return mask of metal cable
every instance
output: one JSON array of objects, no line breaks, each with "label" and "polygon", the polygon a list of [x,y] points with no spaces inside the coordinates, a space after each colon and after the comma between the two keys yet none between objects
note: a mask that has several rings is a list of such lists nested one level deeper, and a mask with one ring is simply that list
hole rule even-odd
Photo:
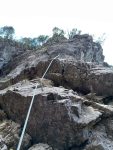
[{"label": "metal cable", "polygon": [[[36,89],[37,89],[38,83],[37,83],[34,90],[32,98],[28,111],[25,121],[23,129],[21,135],[17,148],[17,150],[20,150],[23,139],[27,125],[30,114],[32,106],[34,101]],[[55,57],[54,57],[52,61],[50,63],[43,75],[41,79],[41,84],[42,82],[42,81],[50,67],[52,63],[55,59],[59,57],[59,55]]]}]

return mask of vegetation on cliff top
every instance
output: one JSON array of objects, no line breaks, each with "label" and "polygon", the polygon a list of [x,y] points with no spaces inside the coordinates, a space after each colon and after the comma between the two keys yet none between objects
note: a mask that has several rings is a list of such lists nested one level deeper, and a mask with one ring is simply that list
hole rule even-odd
[{"label": "vegetation on cliff top", "polygon": [[[81,34],[81,30],[76,29],[78,28],[73,28],[72,30],[67,33],[64,30],[57,27],[54,27],[52,31],[52,36],[50,37],[47,35],[40,35],[36,37],[33,38],[29,37],[24,37],[17,40],[18,39],[14,38],[15,34],[15,29],[11,26],[3,26],[5,27],[0,27],[0,41],[9,43],[20,47],[20,46],[24,49],[36,50],[40,48],[40,47],[46,43],[51,44],[57,43],[63,40],[69,39],[73,39],[75,35],[79,35]],[[104,34],[96,40],[96,42],[101,44],[105,41],[105,37],[103,36],[106,34]]]}]

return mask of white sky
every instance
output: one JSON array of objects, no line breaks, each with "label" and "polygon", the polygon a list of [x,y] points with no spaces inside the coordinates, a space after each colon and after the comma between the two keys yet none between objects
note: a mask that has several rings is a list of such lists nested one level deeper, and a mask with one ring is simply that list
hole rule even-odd
[{"label": "white sky", "polygon": [[96,37],[100,36],[104,33],[106,33],[107,38],[103,46],[104,51],[105,59],[108,63],[113,65],[113,47],[112,43],[113,33],[113,0],[0,0],[0,25],[1,27],[5,25],[11,25],[15,28],[17,37],[24,36],[28,37],[26,36],[36,37],[41,34],[46,34],[51,35],[52,28],[56,26],[60,28],[62,28],[67,31],[73,29],[71,28],[76,28],[80,29],[84,33],[94,34]]}]

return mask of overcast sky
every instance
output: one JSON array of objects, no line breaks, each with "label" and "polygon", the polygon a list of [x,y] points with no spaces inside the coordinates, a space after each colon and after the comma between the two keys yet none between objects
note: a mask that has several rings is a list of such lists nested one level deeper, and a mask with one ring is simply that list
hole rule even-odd
[{"label": "overcast sky", "polygon": [[106,40],[103,46],[104,51],[105,59],[108,63],[113,65],[113,44],[112,46],[113,40],[112,42],[113,34],[113,0],[0,0],[0,26],[9,25],[13,26],[15,28],[17,37],[27,37],[31,36],[32,37],[36,37],[41,34],[46,34],[51,35],[51,31],[53,27],[58,26],[56,27],[62,28],[66,31],[73,29],[71,28],[76,28],[80,29],[84,33],[94,34],[97,37],[101,36],[104,33],[106,33]]}]

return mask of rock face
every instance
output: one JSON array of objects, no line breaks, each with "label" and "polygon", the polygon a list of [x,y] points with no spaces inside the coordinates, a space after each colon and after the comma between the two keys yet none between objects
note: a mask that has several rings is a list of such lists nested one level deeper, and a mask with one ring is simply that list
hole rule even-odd
[{"label": "rock face", "polygon": [[4,74],[3,70],[4,71],[6,71],[2,69],[7,66],[9,62],[14,58],[12,57],[15,57],[21,54],[25,51],[22,47],[23,46],[21,46],[14,41],[13,41],[9,39],[4,39],[0,38],[0,76]]},{"label": "rock face", "polygon": [[[48,44],[39,52],[32,52],[32,53],[28,51],[25,52],[21,47],[17,47],[15,51],[15,46],[11,46],[15,44],[9,43],[9,45],[6,41],[4,44],[2,40],[0,43],[0,57],[1,61],[0,63],[1,69],[5,63],[6,64],[8,65],[6,68],[4,68],[10,72],[13,68],[14,70],[15,66],[19,65],[25,61],[25,66],[28,67],[26,66],[30,67],[30,63],[31,61],[31,65],[35,65],[35,63],[42,60],[46,60],[52,58],[57,55],[60,54],[60,56],[59,58],[67,60],[67,59],[70,60],[79,61],[90,62],[103,63],[104,61],[103,50],[100,44],[93,42],[93,41],[92,37],[86,34],[87,35],[76,35],[73,39],[69,40],[64,40],[63,42],[52,44],[53,45]],[[8,64],[7,63],[12,59],[12,61]]]},{"label": "rock face", "polygon": [[[87,147],[92,145],[88,145],[88,143],[91,139],[94,133],[99,131],[100,129],[93,128],[100,125],[95,125],[101,123],[101,120],[105,119],[105,117],[113,115],[113,106],[107,106],[93,102],[90,102],[86,99],[80,96],[75,92],[71,90],[66,89],[62,87],[53,87],[52,85],[44,86],[42,90],[40,83],[36,79],[34,83],[26,80],[12,86],[7,88],[8,89],[1,90],[0,95],[0,104],[8,116],[10,118],[16,122],[23,124],[24,122],[27,111],[33,94],[34,86],[38,83],[38,87],[36,91],[36,95],[35,99],[30,118],[28,123],[27,132],[32,137],[33,141],[38,142],[42,142],[50,144],[51,146],[60,150],[65,149],[72,149],[73,147],[77,148],[81,147],[82,150],[87,144]],[[106,135],[106,141],[110,141],[109,136]],[[112,142],[109,142],[110,146],[112,146]],[[103,141],[103,138],[99,140]],[[105,131],[101,133],[104,134]],[[103,126],[105,129],[104,125]],[[91,133],[91,138],[90,136]]]},{"label": "rock face", "polygon": [[[53,58],[58,55],[59,55],[58,59],[54,61],[49,70],[46,76],[47,79],[53,80],[56,85],[62,85],[65,87],[69,87],[79,92],[84,92],[82,93],[86,94],[93,91],[97,93],[97,95],[112,95],[113,93],[113,88],[112,90],[113,82],[113,69],[109,67],[104,67],[104,59],[103,52],[101,47],[98,43],[94,43],[92,37],[87,35],[75,35],[74,39],[60,43],[52,45],[48,45],[45,47],[39,52],[34,52],[30,53],[26,52],[23,54],[16,57],[9,65],[10,70],[11,72],[7,75],[7,79],[5,81],[1,80],[1,86],[0,88],[6,87],[11,84],[13,84],[24,79],[32,79],[36,77],[41,77],[49,64],[52,58]],[[89,47],[87,46],[90,45]],[[83,54],[84,56],[81,55]]]},{"label": "rock face", "polygon": [[98,95],[105,95],[105,96],[109,95],[113,95],[113,88],[112,90],[113,84],[113,68],[106,68],[101,65],[95,65],[87,63],[66,63],[66,65],[64,71],[64,79],[69,85],[72,89],[79,91],[85,94],[92,92],[97,94]]},{"label": "rock face", "polygon": [[[0,79],[0,120],[2,121],[1,126],[4,126],[4,120],[10,124],[10,128],[6,124],[5,129],[1,128],[0,133],[1,137],[0,142],[0,147],[11,148],[16,148],[19,136],[20,130],[20,126],[23,127],[23,126],[30,103],[35,90],[35,97],[26,131],[32,139],[32,145],[35,144],[29,150],[41,149],[42,150],[50,149],[63,150],[113,150],[113,130],[112,126],[113,122],[112,115],[113,117],[113,67],[105,66],[103,54],[101,46],[93,41],[92,37],[88,35],[77,35],[72,39],[50,45],[46,44],[40,51],[32,52],[27,51],[13,58],[13,60],[8,65],[7,71],[10,72],[5,77]],[[23,139],[28,142],[23,142],[22,150],[28,150],[30,138],[25,138]],[[58,55],[60,56],[53,61],[43,80],[41,78],[53,58]],[[11,128],[14,139],[10,138],[10,133],[6,131]],[[36,144],[38,143],[48,143],[46,144]],[[4,133],[9,139],[5,138]],[[8,141],[11,141],[11,147]],[[37,90],[34,89],[37,85]]]},{"label": "rock face", "polygon": [[49,55],[54,56],[54,55],[59,53],[61,58],[65,58],[65,60],[67,56],[68,60],[71,59],[72,61],[72,59],[77,61],[94,62],[103,63],[104,59],[102,47],[101,48],[100,44],[93,42],[93,38],[90,36],[86,34],[82,35],[75,35],[73,39],[69,40],[59,43],[55,44],[51,46],[48,46],[48,50],[47,51]]},{"label": "rock face", "polygon": [[[20,125],[10,120],[6,120],[1,123],[0,124],[0,142],[1,140],[0,148],[7,150],[13,148],[11,149],[16,149],[19,139],[20,127]],[[24,138],[23,144],[22,145],[22,149],[25,149],[29,147],[30,146],[30,142],[31,138],[27,133]]]},{"label": "rock face", "polygon": [[[88,63],[69,61],[64,61],[59,58],[60,59],[55,60],[51,66],[51,67],[45,77],[53,81],[56,86],[61,85],[67,88],[67,87],[72,88],[72,89],[78,91],[76,92],[81,92],[84,94],[86,94],[92,92],[97,94],[98,95],[103,95],[108,96],[113,95],[113,68],[107,67],[105,67],[101,65],[93,65],[92,63]],[[50,60],[44,61],[39,61],[38,59],[38,62],[34,62],[35,64],[29,68],[25,68],[25,64],[24,63],[19,66],[16,67],[7,77],[7,81],[3,82],[2,80],[1,83],[1,88],[3,87],[7,87],[7,85],[17,83],[15,82],[20,81],[27,78],[28,79],[32,79],[38,76],[39,77],[41,77],[46,69],[50,62]]]},{"label": "rock face", "polygon": [[[27,131],[32,137],[35,141],[39,142],[43,141],[44,143],[48,143],[56,148],[61,149],[65,148],[66,149],[73,146],[74,144],[79,145],[80,145],[86,141],[88,137],[87,138],[88,131],[85,126],[95,123],[97,119],[98,120],[102,114],[98,111],[94,110],[91,106],[88,107],[83,104],[82,99],[73,92],[65,89],[61,87],[44,87],[42,91],[41,87],[40,86],[36,91],[36,96],[35,100],[28,126]],[[26,113],[28,109],[29,104],[33,94],[33,86],[35,85],[31,84],[32,85],[28,87],[28,83],[24,82],[23,85],[22,83],[18,83],[17,85],[14,85],[14,88],[8,89],[1,91],[0,106],[1,104],[2,109],[4,109],[8,116],[10,118],[16,122],[23,124],[25,119]],[[21,85],[19,87],[18,89],[18,85]],[[73,103],[72,101],[71,99],[73,99]],[[8,105],[7,109],[6,105]],[[75,125],[73,124],[77,124],[77,126]],[[76,138],[76,143],[75,141]]]},{"label": "rock face", "polygon": [[3,150],[8,150],[7,145],[6,147],[5,143],[1,135],[0,138],[0,149]]}]

